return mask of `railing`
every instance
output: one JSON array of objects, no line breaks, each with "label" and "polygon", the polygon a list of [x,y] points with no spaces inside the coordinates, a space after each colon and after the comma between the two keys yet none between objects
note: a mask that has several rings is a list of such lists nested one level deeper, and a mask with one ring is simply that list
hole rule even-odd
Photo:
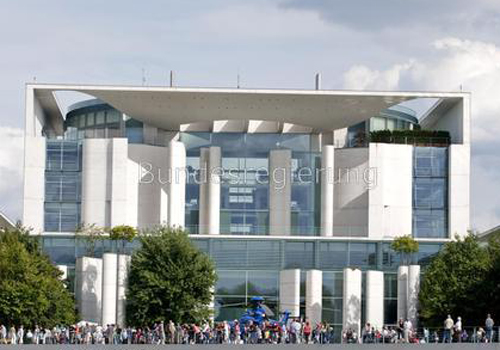
[{"label": "railing", "polygon": [[[275,229],[268,225],[235,224],[234,224],[222,225],[215,230],[218,234],[225,235],[252,236],[263,236],[270,235],[271,231],[275,236],[321,236],[322,228],[317,226],[299,227],[292,226],[289,230],[283,230],[282,226],[278,227]],[[335,226],[332,231],[332,236],[337,237],[368,237],[368,228],[365,226]],[[199,234],[204,232],[208,232],[210,227],[205,225],[186,225],[186,230],[191,234]]]}]

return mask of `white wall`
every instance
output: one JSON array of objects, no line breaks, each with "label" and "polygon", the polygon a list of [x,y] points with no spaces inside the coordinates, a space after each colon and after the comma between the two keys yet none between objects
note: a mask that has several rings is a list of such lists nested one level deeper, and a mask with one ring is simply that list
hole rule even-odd
[{"label": "white wall", "polygon": [[449,223],[449,233],[451,239],[457,234],[462,237],[466,236],[470,227],[470,145],[451,145],[449,148],[449,183],[448,187]]},{"label": "white wall", "polygon": [[164,201],[168,201],[168,190],[167,188],[169,179],[168,168],[168,149],[165,147],[152,146],[143,144],[128,144],[128,164],[127,205],[130,218],[136,218],[135,227],[144,228],[161,224],[168,224],[168,207]]},{"label": "white wall", "polygon": [[[23,225],[33,229],[33,233],[40,233],[44,231],[44,209],[45,185],[46,142],[44,137],[34,137],[25,135],[24,166],[24,184],[23,207]],[[7,179],[3,179],[5,182]]]},{"label": "white wall", "polygon": [[368,189],[363,179],[365,173],[369,168],[369,155],[368,148],[353,148],[349,149],[336,149],[334,162],[335,172],[334,219],[333,236],[367,236],[368,224]]},{"label": "white wall", "polygon": [[413,146],[408,145],[377,143],[370,143],[369,147],[370,157],[370,167],[373,180],[373,184],[369,191],[369,238],[375,238],[394,237],[404,235],[411,235],[412,231],[412,203],[413,181]]},{"label": "white wall", "polygon": [[127,139],[123,138],[115,138],[111,139],[85,139],[83,143],[82,160],[82,203],[81,207],[82,213],[82,222],[86,224],[94,224],[107,227],[128,223],[127,212],[127,179],[128,175],[127,168],[128,163],[127,158]]},{"label": "white wall", "polygon": [[298,317],[300,314],[300,269],[292,269],[288,270],[280,270],[279,307],[280,312],[289,311],[291,317]]},{"label": "white wall", "polygon": [[308,270],[306,273],[306,317],[310,322],[313,327],[318,323],[322,322],[322,288],[323,272],[320,270]]},{"label": "white wall", "polygon": [[[187,176],[186,171],[186,150],[184,144],[178,141],[170,141],[168,149],[168,158],[167,162],[168,166],[168,170],[171,175],[171,179],[167,185],[168,198],[170,198],[168,205],[168,224],[172,227],[184,227],[185,223],[185,196],[186,180]],[[219,194],[219,202],[220,200],[220,192]]]},{"label": "white wall", "polygon": [[375,271],[371,270],[366,272],[366,322],[372,324],[370,325],[376,329],[381,330],[384,325],[384,273],[381,271]]},{"label": "white wall", "polygon": [[103,271],[102,276],[102,314],[101,321],[103,325],[107,325],[116,324],[116,315],[117,307],[116,309],[117,293],[117,286],[118,258],[116,253],[103,253],[102,266]]},{"label": "white wall", "polygon": [[362,310],[361,305],[362,281],[362,275],[361,270],[358,269],[344,268],[343,293],[343,330],[351,329],[355,331],[360,335],[361,323],[361,314]]},{"label": "white wall", "polygon": [[101,323],[101,311],[102,289],[102,259],[83,257],[76,260],[76,269],[75,267],[76,278],[75,297],[80,315],[82,320]]},{"label": "white wall", "polygon": [[398,319],[403,319],[403,320],[407,318],[407,313],[408,309],[407,306],[408,272],[408,266],[399,266],[397,276],[397,315]]},{"label": "white wall", "polygon": [[470,95],[465,95],[459,99],[446,111],[434,121],[430,125],[426,125],[426,128],[437,130],[446,130],[450,132],[452,143],[457,144],[470,144],[470,122],[471,124],[470,115]]},{"label": "white wall", "polygon": [[409,265],[408,268],[408,273],[407,296],[407,318],[411,321],[413,326],[416,327],[418,319],[418,298],[420,286],[420,265]]},{"label": "white wall", "polygon": [[122,254],[119,254],[118,257],[117,285],[116,304],[116,322],[117,326],[121,327],[125,326],[126,322],[126,291],[128,283],[128,276],[131,260],[131,256]]},{"label": "white wall", "polygon": [[221,169],[222,161],[221,148],[213,146],[208,148],[200,148],[200,174],[199,197],[199,229],[201,234],[220,234],[220,207],[221,185]]},{"label": "white wall", "polygon": [[335,171],[334,162],[335,156],[334,152],[335,150],[333,145],[326,145],[322,147],[321,170],[321,234],[323,236],[333,236],[334,220],[334,205]]}]

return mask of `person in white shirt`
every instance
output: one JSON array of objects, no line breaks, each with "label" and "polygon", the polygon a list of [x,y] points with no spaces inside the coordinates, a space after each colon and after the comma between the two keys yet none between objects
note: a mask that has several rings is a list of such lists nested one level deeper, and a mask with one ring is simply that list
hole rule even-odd
[{"label": "person in white shirt", "polygon": [[17,334],[18,344],[23,344],[24,342],[24,332],[23,325],[21,325],[18,330]]}]

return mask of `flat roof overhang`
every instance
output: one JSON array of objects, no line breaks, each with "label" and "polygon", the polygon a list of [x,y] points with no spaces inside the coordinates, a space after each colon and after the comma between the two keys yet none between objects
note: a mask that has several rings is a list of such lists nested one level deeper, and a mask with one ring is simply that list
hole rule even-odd
[{"label": "flat roof overhang", "polygon": [[383,110],[399,103],[418,98],[436,98],[449,103],[455,103],[464,97],[467,93],[441,92],[391,92],[369,91],[321,90],[228,89],[222,88],[152,87],[80,85],[28,84],[27,89],[32,88],[48,118],[47,122],[53,125],[62,125],[63,116],[61,111],[56,109],[57,104],[54,93],[58,91],[71,91],[85,93],[103,101],[133,118],[166,130],[179,130],[182,124],[202,122],[212,122],[220,120],[259,120],[293,124],[310,127],[317,131],[330,131],[350,126],[373,117]]}]

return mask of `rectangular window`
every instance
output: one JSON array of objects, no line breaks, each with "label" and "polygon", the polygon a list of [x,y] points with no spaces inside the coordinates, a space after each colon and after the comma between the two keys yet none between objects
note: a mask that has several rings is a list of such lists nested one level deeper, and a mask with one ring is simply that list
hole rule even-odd
[{"label": "rectangular window", "polygon": [[52,232],[74,232],[80,223],[81,180],[81,146],[78,142],[62,140],[48,140],[46,146],[45,196],[44,223],[45,231]]},{"label": "rectangular window", "polygon": [[302,268],[300,269],[314,268],[314,242],[289,242],[291,241],[285,243],[285,268]]},{"label": "rectangular window", "polygon": [[419,238],[448,238],[448,152],[446,147],[414,147],[413,184],[413,236]]}]

